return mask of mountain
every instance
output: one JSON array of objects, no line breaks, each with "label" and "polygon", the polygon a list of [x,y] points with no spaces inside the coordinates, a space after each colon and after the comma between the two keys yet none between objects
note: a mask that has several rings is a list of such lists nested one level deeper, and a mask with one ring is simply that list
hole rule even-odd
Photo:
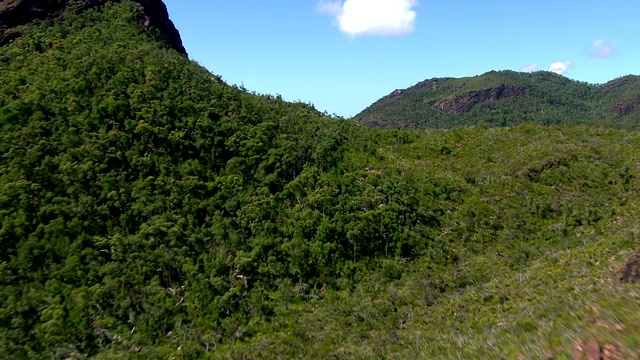
[{"label": "mountain", "polygon": [[[529,124],[503,128],[470,127],[441,131],[378,130],[344,119],[327,117],[308,104],[284,102],[279,96],[261,95],[228,84],[175,49],[142,23],[140,3],[124,0],[77,12],[70,7],[51,20],[30,22],[19,28],[21,34],[0,50],[0,358],[5,359],[137,359],[426,358],[580,358],[582,356],[637,359],[640,327],[637,297],[640,201],[639,133],[595,124],[544,126]],[[609,104],[635,104],[625,79],[609,87]],[[514,92],[506,88],[489,96]]]},{"label": "mountain", "polygon": [[[21,35],[20,27],[35,21],[51,22],[65,11],[80,13],[105,4],[108,0],[1,0],[0,5],[0,46],[4,46]],[[158,30],[162,39],[169,47],[186,56],[187,52],[183,46],[179,33],[170,19],[165,4],[160,0],[135,0],[139,7],[139,22],[144,27],[151,27]]]},{"label": "mountain", "polygon": [[601,97],[600,101],[602,110],[605,114],[613,114],[617,119],[632,118],[637,119],[640,108],[640,76],[628,75],[608,82],[602,86],[600,91]]},{"label": "mountain", "polygon": [[521,123],[530,122],[546,125],[579,122],[589,123],[605,121],[623,126],[637,127],[640,122],[640,112],[636,110],[640,98],[639,77],[630,75],[602,85],[596,85],[578,82],[550,72],[523,73],[511,71],[492,71],[479,76],[464,78],[438,78],[422,81],[407,89],[394,91],[376,102],[353,118],[360,123],[381,128],[412,129],[432,129],[479,125],[492,126],[510,126]]}]

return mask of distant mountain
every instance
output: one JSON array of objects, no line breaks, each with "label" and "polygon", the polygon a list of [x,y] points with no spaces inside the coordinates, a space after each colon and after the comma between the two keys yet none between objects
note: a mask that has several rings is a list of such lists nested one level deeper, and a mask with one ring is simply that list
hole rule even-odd
[{"label": "distant mountain", "polygon": [[616,79],[602,85],[598,85],[575,81],[551,72],[524,73],[512,71],[492,71],[482,75],[464,78],[436,78],[422,81],[411,87],[403,90],[395,90],[368,107],[354,118],[358,122],[379,128],[418,129],[446,128],[477,125],[494,126],[508,126],[526,122],[532,122],[546,125],[581,122],[613,122],[625,126],[636,126],[640,120],[640,77],[631,75]]},{"label": "distant mountain", "polygon": [[633,118],[636,122],[639,118],[638,113],[640,113],[640,76],[629,75],[611,81],[603,85],[600,89],[600,109],[604,115],[613,115],[617,118]]}]

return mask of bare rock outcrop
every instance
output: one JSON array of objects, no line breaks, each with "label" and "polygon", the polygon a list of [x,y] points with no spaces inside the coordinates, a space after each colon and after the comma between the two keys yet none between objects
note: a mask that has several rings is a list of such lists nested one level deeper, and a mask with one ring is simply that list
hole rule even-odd
[{"label": "bare rock outcrop", "polygon": [[524,93],[524,88],[516,86],[502,84],[500,85],[475,91],[471,91],[448,99],[441,99],[432,104],[433,108],[443,113],[458,115],[471,111],[474,106],[481,103],[494,103],[499,100],[507,98],[518,97]]}]

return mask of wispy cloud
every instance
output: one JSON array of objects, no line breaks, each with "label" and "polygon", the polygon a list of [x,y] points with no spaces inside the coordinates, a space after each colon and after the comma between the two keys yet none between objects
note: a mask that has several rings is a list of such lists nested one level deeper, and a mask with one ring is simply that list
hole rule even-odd
[{"label": "wispy cloud", "polygon": [[345,34],[352,37],[363,35],[390,36],[398,36],[405,35],[414,31],[417,14],[414,10],[418,3],[418,0],[321,0],[316,6],[316,11],[328,15],[334,16],[336,23],[341,31]]},{"label": "wispy cloud", "polygon": [[555,62],[551,64],[548,70],[549,71],[562,75],[564,75],[570,67],[571,67],[572,63],[571,61],[565,61],[563,62]]},{"label": "wispy cloud", "polygon": [[538,71],[538,64],[536,63],[530,65],[522,67],[520,70],[522,72],[527,72],[527,73],[536,71],[537,69]]},{"label": "wispy cloud", "polygon": [[317,3],[315,8],[317,12],[328,15],[332,15],[339,14],[342,10],[342,5],[340,1],[332,1],[322,0],[318,3]]},{"label": "wispy cloud", "polygon": [[605,58],[612,57],[618,54],[617,50],[604,38],[600,38],[593,41],[590,47],[585,50],[592,58]]}]

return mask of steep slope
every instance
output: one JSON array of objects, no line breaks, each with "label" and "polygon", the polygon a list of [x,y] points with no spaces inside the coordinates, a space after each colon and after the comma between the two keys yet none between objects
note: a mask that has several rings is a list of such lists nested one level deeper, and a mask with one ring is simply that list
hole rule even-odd
[{"label": "steep slope", "polygon": [[636,111],[637,98],[640,94],[633,86],[632,75],[604,85],[594,85],[573,81],[550,72],[523,73],[508,71],[492,72],[473,77],[456,79],[452,78],[432,79],[423,81],[405,90],[396,90],[387,96],[379,100],[354,117],[357,122],[381,128],[400,128],[421,129],[479,125],[492,126],[508,126],[525,122],[532,122],[545,125],[578,122],[608,122],[626,126],[636,126],[640,120],[640,111]]},{"label": "steep slope", "polygon": [[[104,0],[1,0],[0,5],[0,46],[4,46],[21,35],[20,27],[38,20],[51,21],[66,11],[81,13],[95,7],[103,5],[108,1]],[[170,20],[166,7],[161,0],[135,0],[140,10],[140,23],[145,27],[151,27],[158,30],[162,39],[171,48],[182,54],[187,55],[178,31]]]},{"label": "steep slope", "polygon": [[[24,35],[0,50],[0,245],[0,310],[0,358],[28,358],[89,356],[112,351],[125,353],[137,348],[152,354],[173,339],[211,329],[200,341],[210,344],[242,338],[241,328],[274,312],[272,294],[283,282],[321,285],[335,282],[339,274],[367,267],[368,259],[382,256],[411,258],[425,242],[424,234],[433,223],[433,208],[418,209],[419,203],[397,172],[369,173],[364,169],[373,155],[353,123],[327,118],[308,105],[287,103],[271,96],[257,96],[224,84],[220,79],[156,41],[140,26],[138,5],[127,1],[80,13],[66,12],[52,25],[30,25]],[[343,159],[349,145],[355,148],[349,163]]]},{"label": "steep slope", "polygon": [[161,42],[140,25],[140,9],[134,1],[122,1],[78,13],[66,11],[50,24],[30,24],[20,30],[24,33],[0,51],[0,358],[370,358],[533,357],[545,353],[567,358],[581,339],[613,346],[627,358],[635,358],[634,347],[640,337],[635,285],[617,282],[617,272],[637,247],[639,204],[637,152],[640,134],[593,126],[479,128],[432,132],[380,131],[340,119],[327,118],[306,104],[284,102],[279,97],[259,96],[229,85]]},{"label": "steep slope", "polygon": [[610,81],[602,86],[602,103],[601,110],[605,115],[613,113],[617,118],[626,119],[632,119],[637,118],[637,114],[640,113],[640,76],[629,75]]}]

